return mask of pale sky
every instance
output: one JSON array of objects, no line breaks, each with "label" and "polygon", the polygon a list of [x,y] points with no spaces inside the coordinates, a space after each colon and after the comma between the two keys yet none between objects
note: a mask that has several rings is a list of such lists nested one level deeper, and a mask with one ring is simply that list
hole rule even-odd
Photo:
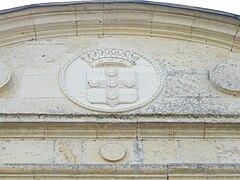
[{"label": "pale sky", "polygon": [[[200,7],[217,10],[228,12],[240,15],[240,1],[238,0],[151,0],[153,1],[164,2],[178,4],[187,5],[191,6]],[[1,0],[0,3],[0,9],[7,9],[19,6],[27,5],[32,4],[44,3],[51,2],[71,2],[74,0]]]}]

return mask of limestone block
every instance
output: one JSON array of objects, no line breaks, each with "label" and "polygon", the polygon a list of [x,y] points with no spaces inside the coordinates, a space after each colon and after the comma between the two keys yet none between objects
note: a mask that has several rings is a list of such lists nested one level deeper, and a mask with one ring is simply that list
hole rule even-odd
[{"label": "limestone block", "polygon": [[77,22],[76,23],[77,29],[76,33],[78,34],[76,35],[82,35],[86,34],[93,35],[102,35],[103,33],[103,27],[102,29],[103,23],[103,11],[95,11],[91,12],[83,11],[78,11],[76,17]]},{"label": "limestone block", "polygon": [[82,160],[84,155],[82,149],[82,141],[76,140],[70,139],[72,140],[59,140],[55,141],[54,148],[55,148],[54,153],[54,158],[55,156],[54,163],[59,164],[57,163],[72,164],[78,164],[83,162],[81,162]]},{"label": "limestone block", "polygon": [[[107,48],[112,47],[110,48],[123,49],[133,49],[136,51],[144,53],[146,56],[151,57],[160,61],[164,58],[165,60],[164,55],[167,55],[171,57],[171,55],[177,52],[179,43],[177,42],[179,41],[169,39],[167,40],[163,38],[149,37],[134,36],[122,36],[114,35],[116,36],[111,36],[111,38],[99,38],[95,41],[100,45]],[[155,43],[149,43],[150,40]],[[157,47],[165,47],[163,48],[155,48]]]},{"label": "limestone block", "polygon": [[208,81],[206,76],[202,75],[194,75],[184,74],[182,75],[174,75],[168,76],[165,78],[166,84],[165,91],[163,92],[163,96],[166,97],[184,97],[189,96],[194,97],[207,97],[212,95],[210,94],[212,94],[210,90]]},{"label": "limestone block", "polygon": [[[97,46],[97,44],[100,39],[96,37],[92,36],[91,36],[88,38],[87,39],[83,36],[77,36],[79,37],[71,37],[67,38],[65,44],[66,42],[67,51],[72,53],[75,52],[79,52],[83,49],[86,49],[92,47]],[[77,41],[76,39],[77,38]]]},{"label": "limestone block", "polygon": [[49,98],[49,107],[48,111],[49,113],[58,114],[64,114],[69,112],[79,114],[77,113],[84,112],[88,112],[87,110],[77,105],[65,97],[61,97],[63,98]]},{"label": "limestone block", "polygon": [[34,113],[32,114],[38,113],[42,113],[47,111],[48,107],[48,99],[44,98],[8,98],[6,104],[6,112],[9,113],[17,113],[15,112],[22,113]]},{"label": "limestone block", "polygon": [[57,29],[50,30],[44,31],[39,31],[36,36],[39,39],[45,39],[51,37],[67,36],[76,36],[77,33],[76,32],[75,26],[73,25],[71,25],[73,26],[68,29],[61,28]]},{"label": "limestone block", "polygon": [[64,97],[63,93],[62,92],[59,87],[58,80],[59,79],[55,76],[24,76],[22,77],[21,92],[21,97],[29,97],[33,98],[46,97],[44,98],[51,97]]},{"label": "limestone block", "polygon": [[84,4],[75,4],[74,8],[79,12],[87,11],[85,12],[94,11],[101,11],[105,8],[104,7],[103,3],[96,3],[94,4],[88,3]]},{"label": "limestone block", "polygon": [[[33,18],[35,25],[36,31],[41,31],[46,25],[47,29],[53,29],[62,28],[63,23],[66,29],[68,27],[73,27],[74,29],[75,21],[75,13],[73,12],[63,12],[65,13],[59,12],[54,12],[56,13],[46,14],[41,14],[41,16],[36,16],[38,15],[33,16]],[[45,23],[47,22],[52,22],[50,23]],[[66,22],[64,23],[62,22]],[[46,30],[45,28],[44,30]]]},{"label": "limestone block", "polygon": [[89,35],[94,36],[92,35],[97,35],[99,36],[103,34],[103,30],[102,32],[103,29],[101,24],[95,24],[95,22],[78,21],[77,24],[77,30],[76,34],[79,36],[85,35]]},{"label": "limestone block", "polygon": [[[31,116],[31,115],[27,117],[14,115],[13,116],[9,115],[10,116],[0,116],[0,122],[23,122],[21,123],[26,122],[44,122],[45,120],[45,118],[39,117],[33,116],[35,115]],[[47,117],[46,120],[47,121],[49,121]]]},{"label": "limestone block", "polygon": [[30,32],[34,32],[34,27],[33,22],[31,18],[19,17],[15,18],[11,18],[0,22],[0,35],[1,37],[8,36],[16,34],[25,34]]},{"label": "limestone block", "polygon": [[[152,32],[151,29],[151,23],[146,21],[141,21],[143,22],[138,21],[137,20],[135,24],[131,23],[134,22],[130,20],[126,21],[124,20],[120,21],[116,21],[112,20],[113,21],[106,21],[104,24],[104,35],[139,35],[137,36],[146,34],[144,35],[150,36]],[[120,27],[122,28],[119,28]]]},{"label": "limestone block", "polygon": [[104,21],[112,21],[110,20],[116,21],[114,20],[123,21],[121,20],[128,21],[136,21],[134,22],[141,21],[151,21],[153,17],[153,12],[146,12],[138,11],[132,12],[134,11],[118,10],[114,10],[116,11],[112,11],[106,12],[104,14]]},{"label": "limestone block", "polygon": [[27,15],[32,13],[32,10],[30,9],[25,9],[21,11],[17,11],[13,13],[7,13],[3,14],[0,18],[1,20],[5,20],[9,18],[9,19],[16,18],[20,16],[22,16]]},{"label": "limestone block", "polygon": [[56,14],[60,12],[64,13],[71,12],[75,10],[75,3],[74,5],[68,4],[67,6],[63,5],[55,6],[47,6],[43,8],[36,8],[34,12],[36,14],[42,14],[40,15],[44,14],[45,15],[47,13],[52,13],[54,15],[55,12]]},{"label": "limestone block", "polygon": [[18,140],[14,141],[2,141],[1,162],[2,163],[37,163],[35,162],[42,163],[51,163],[53,160],[53,141],[45,141],[29,140],[23,141],[25,140]]},{"label": "limestone block", "polygon": [[0,98],[0,113],[5,113],[6,107],[6,99],[4,98]]},{"label": "limestone block", "polygon": [[35,34],[34,32],[30,32],[28,33],[17,34],[15,35],[9,36],[5,36],[1,37],[0,42],[2,47],[3,46],[8,46],[6,45],[21,43],[25,41],[34,41],[36,39]]},{"label": "limestone block", "polygon": [[194,18],[189,16],[180,15],[164,13],[158,12],[154,12],[154,15],[152,20],[153,22],[157,22],[173,24],[183,25],[187,26],[191,26],[194,20]]},{"label": "limestone block", "polygon": [[216,98],[202,98],[199,102],[201,109],[201,111],[200,112],[204,114],[210,113],[213,114],[239,114],[239,110],[240,104],[238,99],[235,99],[234,95],[232,98],[230,95],[225,98],[220,98],[222,97]]},{"label": "limestone block", "polygon": [[216,143],[217,155],[220,163],[239,163],[240,161],[240,142],[237,140],[217,140]]},{"label": "limestone block", "polygon": [[217,150],[215,142],[212,140],[180,140],[179,143],[179,148],[180,146],[179,153],[179,162],[188,163],[192,163],[196,162],[201,163],[217,163],[219,162],[217,154]]},{"label": "limestone block", "polygon": [[60,34],[63,35],[76,35],[76,27],[75,16],[75,12],[71,12],[57,13],[55,12],[50,15],[49,14],[49,13],[38,16],[38,15],[33,17],[35,25],[37,39],[44,38],[51,36],[56,36],[54,35],[60,36]]},{"label": "limestone block", "polygon": [[[177,52],[173,53],[160,55],[163,57],[158,59],[164,68],[167,73],[165,74],[174,75],[178,75],[182,74],[195,75],[198,73],[200,74],[201,72],[197,71],[199,72],[196,71],[196,67],[193,66],[194,59],[191,59],[194,57],[189,57],[190,56],[186,53],[181,53]],[[159,54],[156,56],[160,56]],[[187,46],[186,48],[188,48]],[[186,57],[187,55],[188,57]],[[178,50],[179,52],[179,49]]]},{"label": "limestone block", "polygon": [[[85,11],[77,11],[77,16],[76,18],[78,19],[76,19],[80,26],[82,22],[90,22],[90,24],[101,25],[102,22],[103,24],[103,20],[104,12],[100,10],[101,11],[89,11],[91,12]],[[81,29],[81,26],[80,27]]]},{"label": "limestone block", "polygon": [[179,161],[178,141],[164,140],[156,140],[154,141],[144,141],[143,145],[144,157],[144,163],[149,164],[155,164],[162,163],[160,164],[175,163]]},{"label": "limestone block", "polygon": [[[30,67],[35,65],[33,64],[44,64],[44,62],[58,62],[66,59],[66,50],[65,43],[61,41],[61,39],[56,40],[48,39],[44,39],[46,40],[27,42],[17,46],[11,46],[6,50],[4,50],[5,58],[7,58],[9,63],[12,67],[17,67],[15,68],[11,68],[15,71],[19,70],[18,69],[17,66],[21,65],[26,64],[26,67]],[[17,64],[16,62],[16,58],[18,62]],[[19,69],[22,70],[22,68]]]},{"label": "limestone block", "polygon": [[23,76],[44,76],[42,75],[49,76],[53,76],[58,74],[59,72],[59,63],[51,62],[42,62],[44,63],[39,63],[23,64],[19,64],[21,65],[17,67],[18,71],[21,70]]},{"label": "limestone block", "polygon": [[202,110],[199,107],[199,102],[198,97],[186,97],[168,98],[162,98],[158,97],[154,102],[149,105],[145,107],[140,109],[140,113],[155,114],[153,113],[168,114],[200,114],[198,113]]},{"label": "limestone block", "polygon": [[153,22],[151,28],[151,35],[155,36],[156,37],[163,37],[174,38],[178,37],[178,39],[190,39],[191,35],[190,36],[191,30],[191,28],[187,26],[182,25],[178,25],[165,23]]},{"label": "limestone block", "polygon": [[[209,30],[212,31],[220,32],[229,34],[234,35],[235,35],[237,31],[237,27],[235,25],[231,24],[227,24],[223,22],[216,21],[212,21],[208,19],[200,18],[196,18],[194,22],[193,27],[204,28],[204,27]],[[221,29],[218,28],[221,27]]]}]

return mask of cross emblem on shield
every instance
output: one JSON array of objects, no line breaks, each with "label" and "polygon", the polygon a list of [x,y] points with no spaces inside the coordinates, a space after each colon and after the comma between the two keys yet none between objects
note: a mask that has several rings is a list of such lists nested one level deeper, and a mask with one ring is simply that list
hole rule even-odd
[{"label": "cross emblem on shield", "polygon": [[136,76],[135,71],[129,68],[118,68],[113,67],[109,68],[95,68],[87,71],[87,99],[90,103],[97,104],[105,104],[113,108],[114,107],[119,104],[128,104],[136,102],[138,98],[138,94]]}]

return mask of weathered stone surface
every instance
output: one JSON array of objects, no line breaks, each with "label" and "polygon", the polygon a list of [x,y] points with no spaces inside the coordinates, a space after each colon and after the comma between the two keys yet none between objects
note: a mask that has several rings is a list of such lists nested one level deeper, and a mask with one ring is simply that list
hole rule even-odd
[{"label": "weathered stone surface", "polygon": [[[92,112],[65,99],[64,95],[61,91],[58,81],[58,73],[71,58],[81,54],[82,50],[76,46],[84,42],[84,48],[93,48],[96,42],[102,47],[107,48],[111,46],[117,49],[135,49],[136,51],[144,53],[147,57],[153,58],[156,66],[162,68],[163,72],[164,85],[160,94],[149,105],[125,113],[148,113],[167,114],[171,113],[178,114],[206,114],[210,113],[217,114],[238,114],[238,100],[234,97],[223,94],[210,85],[208,78],[208,73],[211,68],[219,64],[218,60],[220,57],[222,62],[232,58],[232,62],[237,62],[237,53],[227,52],[219,48],[198,44],[191,43],[191,47],[188,42],[173,40],[166,40],[162,38],[154,38],[132,37],[122,36],[120,41],[117,37],[99,38],[92,37],[91,39],[80,37],[76,37],[75,42],[79,42],[77,45],[73,43],[73,38],[58,38],[27,43],[20,45],[14,45],[9,47],[7,51],[2,51],[2,56],[10,60],[9,66],[14,70],[12,79],[8,85],[1,92],[0,96],[4,98],[6,97],[10,98],[14,97],[17,101],[23,98],[25,102],[29,101],[25,97],[37,98],[49,98],[50,105],[46,109],[45,113],[68,113],[87,114]],[[15,52],[16,51],[20,53],[18,62],[14,62],[15,56],[9,52]],[[48,62],[47,56],[56,59],[52,62]],[[49,48],[56,49],[56,52],[50,54]],[[27,48],[29,45],[32,50],[32,55]],[[23,63],[24,61],[28,64],[25,67]],[[41,52],[36,52],[38,47]],[[156,48],[164,46],[168,48]],[[232,104],[228,107],[226,103]],[[67,44],[64,48],[62,44]],[[44,48],[45,44],[47,48]],[[147,48],[148,46],[153,48]],[[36,70],[38,66],[39,70]],[[135,43],[137,40],[138,44]]]},{"label": "weathered stone surface", "polygon": [[58,140],[54,142],[54,163],[74,164],[78,164],[81,163],[83,154],[82,153],[82,143],[84,142],[77,140]]},{"label": "weathered stone surface", "polygon": [[211,82],[215,88],[216,87],[219,90],[227,93],[236,95],[240,94],[240,63],[234,62],[232,62],[227,63],[223,63],[218,65],[211,70],[209,75]]},{"label": "weathered stone surface", "polygon": [[6,103],[6,113],[13,114],[17,113],[15,112],[22,113],[27,113],[36,114],[34,113],[40,114],[46,112],[48,108],[48,99],[44,98],[9,98]]},{"label": "weathered stone surface", "polygon": [[0,90],[1,94],[0,92],[0,97],[5,98],[18,98],[20,95],[21,88],[18,87],[20,87],[22,82],[22,78],[18,73],[14,72],[13,72],[11,76],[11,78],[8,84],[5,85],[7,86],[5,86]]},{"label": "weathered stone surface", "polygon": [[[237,140],[231,140],[227,141],[221,140],[223,141],[217,141],[216,144],[218,158],[220,163],[239,163],[240,161],[239,155],[240,153],[240,142]],[[232,159],[232,161],[229,161],[229,157],[233,158]]]},{"label": "weathered stone surface", "polygon": [[165,140],[157,141],[159,140],[156,140],[152,141],[147,141],[143,143],[144,161],[145,164],[156,164],[160,163],[163,164],[174,163],[179,162],[179,158],[178,143],[177,141]]},{"label": "weathered stone surface", "polygon": [[125,148],[120,144],[114,143],[107,143],[109,144],[105,144],[101,147],[100,152],[101,155],[105,160],[113,162],[119,161],[124,158],[124,157],[126,154]]},{"label": "weathered stone surface", "polygon": [[217,155],[216,145],[214,141],[208,140],[204,141],[200,140],[182,140],[184,141],[179,141],[179,157],[180,157],[179,161],[185,163],[192,163],[196,162],[203,163],[218,163],[219,161]]},{"label": "weathered stone surface", "polygon": [[44,163],[49,163],[53,161],[53,141],[38,141],[34,140],[34,141],[29,140],[23,141],[25,140],[20,140],[18,141],[1,141],[1,163],[7,164],[12,163],[37,163],[35,162]]},{"label": "weathered stone surface", "polygon": [[175,139],[169,140],[165,139],[145,140],[140,141],[134,140],[129,141],[123,140],[118,141],[108,140],[84,140],[70,139],[72,140],[62,139],[56,140],[52,139],[44,140],[39,140],[35,139],[29,140],[14,139],[10,141],[6,140],[1,140],[1,151],[0,155],[2,164],[32,163],[65,164],[115,164],[114,161],[118,164],[146,164],[172,164],[170,163],[195,164],[239,163],[240,158],[239,147],[239,140],[225,140],[217,139],[213,140],[189,139],[183,139],[179,140]]},{"label": "weathered stone surface", "polygon": [[0,88],[1,88],[6,85],[9,81],[11,77],[11,72],[7,65],[2,63],[0,63]]},{"label": "weathered stone surface", "polygon": [[[105,158],[100,155],[102,154],[100,154],[102,146],[103,146],[109,143],[115,143],[112,141],[95,141],[89,140],[91,141],[84,141],[82,145],[82,162],[88,164],[96,164],[97,161],[99,165],[100,164],[114,164],[114,162],[110,161],[106,161],[105,156]],[[117,160],[116,163],[118,164],[133,164],[137,162],[138,162],[139,158],[140,158],[136,148],[138,148],[138,142],[130,141],[118,141],[117,143],[124,147],[125,149],[125,157],[122,159],[121,157],[118,162]]]},{"label": "weathered stone surface", "polygon": [[64,96],[62,92],[59,88],[58,79],[56,76],[45,76],[41,75],[43,76],[23,76],[22,78],[21,91],[21,95],[19,95],[23,98],[43,98],[60,97],[64,97]]},{"label": "weathered stone surface", "polygon": [[[240,50],[239,37],[240,29],[239,16],[220,12],[188,7],[147,2],[105,2],[84,2],[27,6],[17,9],[0,12],[0,52],[1,56],[0,73],[0,179],[142,179],[240,179],[240,121],[239,70]],[[8,83],[9,73],[3,68],[3,64],[7,65],[11,71],[11,79]]]},{"label": "weathered stone surface", "polygon": [[49,108],[47,110],[49,114],[65,114],[71,112],[73,114],[79,114],[83,112],[87,114],[90,112],[86,109],[82,107],[81,107],[75,103],[74,103],[69,99],[66,97],[61,97],[63,98],[57,97],[51,97],[53,98],[49,98]]},{"label": "weathered stone surface", "polygon": [[6,99],[4,98],[0,98],[0,111],[1,113],[5,113],[6,105]]}]

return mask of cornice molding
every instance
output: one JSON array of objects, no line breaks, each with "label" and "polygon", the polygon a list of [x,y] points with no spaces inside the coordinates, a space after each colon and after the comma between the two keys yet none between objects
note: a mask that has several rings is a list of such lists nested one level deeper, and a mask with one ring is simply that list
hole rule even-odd
[{"label": "cornice molding", "polygon": [[219,178],[223,177],[226,179],[239,178],[239,172],[240,164],[219,164],[189,163],[161,164],[134,164],[130,165],[120,164],[93,164],[95,165],[87,164],[56,164],[52,165],[48,164],[20,164],[4,164],[0,165],[0,177],[31,177],[54,178],[58,177],[65,178],[75,177],[84,178],[105,178],[118,177],[122,179],[127,178],[161,178],[168,179],[169,177],[184,178],[188,177],[190,179],[197,178],[201,178],[205,179],[206,177],[213,178]]},{"label": "cornice molding", "polygon": [[0,123],[0,138],[7,139],[12,138],[16,139],[23,138],[36,138],[47,139],[56,138],[60,139],[65,138],[90,139],[95,140],[118,139],[126,140],[130,139],[135,140],[166,139],[170,139],[174,140],[179,139],[203,139],[201,140],[210,139],[240,139],[239,131],[240,129],[240,125],[239,120],[226,123],[226,122],[178,122],[160,122],[162,120],[158,120],[159,122],[147,122],[147,118],[145,121],[127,122],[98,122],[100,121],[92,122],[88,121],[84,122],[67,122],[67,118],[65,121],[59,122],[11,122],[4,122]]},{"label": "cornice molding", "polygon": [[239,27],[240,23],[239,16],[232,14],[216,11],[198,8],[160,3],[156,3],[139,1],[127,1],[119,2],[106,1],[102,2],[88,2],[43,4],[21,7],[0,12],[0,46],[4,46],[27,41],[35,41],[46,38],[70,36],[99,36],[101,37],[115,35],[123,35],[138,36],[171,38],[176,39],[202,43],[229,49],[229,51],[240,51],[240,42]]}]

